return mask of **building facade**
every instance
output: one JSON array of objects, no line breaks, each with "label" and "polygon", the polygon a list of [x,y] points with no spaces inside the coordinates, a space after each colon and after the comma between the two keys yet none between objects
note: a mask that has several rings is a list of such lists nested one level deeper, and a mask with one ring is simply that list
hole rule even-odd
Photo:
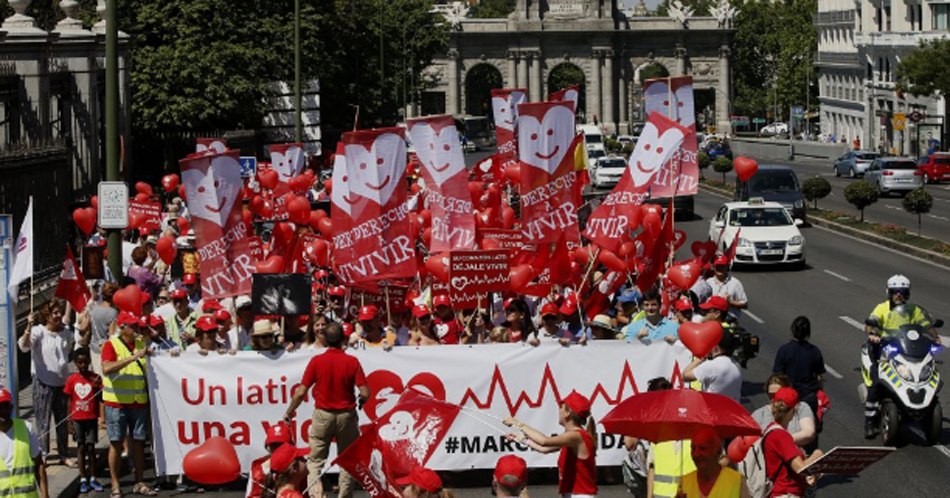
[{"label": "building facade", "polygon": [[854,143],[856,138],[862,146],[874,143],[867,142],[867,120],[865,100],[864,64],[854,41],[855,33],[859,25],[859,11],[854,0],[819,0],[815,23],[818,41],[818,52],[815,61],[818,74],[821,130],[824,136],[837,142]]}]

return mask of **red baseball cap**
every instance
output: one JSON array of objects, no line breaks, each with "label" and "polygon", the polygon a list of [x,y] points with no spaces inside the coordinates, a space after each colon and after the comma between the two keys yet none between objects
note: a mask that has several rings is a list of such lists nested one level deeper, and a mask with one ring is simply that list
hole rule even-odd
[{"label": "red baseball cap", "polygon": [[139,327],[144,327],[148,326],[148,320],[147,318],[143,316],[138,318],[138,323]]},{"label": "red baseball cap", "polygon": [[161,325],[165,323],[164,319],[159,315],[154,314],[149,316],[148,323],[149,326],[154,327]]},{"label": "red baseball cap", "polygon": [[417,466],[406,476],[395,481],[401,486],[415,485],[421,489],[431,493],[439,492],[442,488],[442,481],[438,474],[432,470],[421,466]]},{"label": "red baseball cap", "polygon": [[328,293],[330,296],[334,296],[345,297],[346,293],[345,288],[341,286],[332,286],[334,287],[330,287]]},{"label": "red baseball cap", "polygon": [[719,255],[714,261],[714,266],[729,265],[729,258],[724,255]]},{"label": "red baseball cap", "polygon": [[419,318],[431,315],[429,308],[424,305],[417,305],[413,308],[412,313],[415,318]]},{"label": "red baseball cap", "polygon": [[358,320],[371,320],[375,318],[378,314],[378,310],[376,306],[372,305],[367,305],[361,307],[359,311]]},{"label": "red baseball cap", "polygon": [[198,318],[196,322],[195,327],[200,330],[207,331],[217,330],[217,324],[213,316],[209,315],[205,315]]},{"label": "red baseball cap", "polygon": [[541,317],[550,316],[552,315],[557,316],[559,313],[558,305],[552,302],[548,302],[542,306],[540,314]]},{"label": "red baseball cap", "polygon": [[119,326],[128,325],[138,325],[139,321],[138,317],[131,313],[126,311],[119,312],[117,319],[117,323]]},{"label": "red baseball cap", "polygon": [[195,274],[189,273],[185,273],[182,279],[183,284],[188,285],[195,284],[197,283],[197,279]]},{"label": "red baseball cap", "polygon": [[716,309],[725,312],[729,310],[729,305],[725,298],[718,296],[712,296],[705,303],[700,304],[700,308],[705,310]]},{"label": "red baseball cap", "polygon": [[515,300],[514,298],[508,298],[504,303],[504,309],[507,310],[510,308]]},{"label": "red baseball cap", "polygon": [[346,338],[350,337],[354,331],[354,326],[350,323],[346,322],[342,324],[343,333]]},{"label": "red baseball cap", "polygon": [[272,471],[278,473],[284,472],[298,457],[298,451],[296,447],[291,444],[287,443],[282,445],[271,454],[270,461],[270,466]]},{"label": "red baseball cap", "polygon": [[566,316],[576,313],[578,309],[578,305],[576,297],[572,294],[566,298],[559,308],[560,313]]},{"label": "red baseball cap", "polygon": [[444,294],[441,294],[434,297],[433,302],[433,307],[444,306],[451,306],[451,302],[449,296]]},{"label": "red baseball cap", "polygon": [[8,403],[12,402],[12,396],[9,390],[5,389],[0,389],[0,403]]},{"label": "red baseball cap", "polygon": [[574,391],[561,401],[568,406],[576,415],[582,418],[585,418],[590,415],[591,403],[588,398]]},{"label": "red baseball cap", "polygon": [[266,432],[266,436],[265,445],[270,445],[276,443],[283,443],[285,444],[292,443],[292,432],[288,425],[285,422],[281,421],[269,427]]},{"label": "red baseball cap", "polygon": [[231,320],[231,314],[227,310],[223,309],[219,309],[214,312],[213,316],[215,320],[227,321]]},{"label": "red baseball cap", "polygon": [[499,459],[494,470],[494,477],[500,483],[508,487],[516,487],[524,484],[527,479],[527,468],[526,461],[521,457],[514,455],[505,455]]},{"label": "red baseball cap", "polygon": [[692,303],[687,297],[683,297],[676,300],[674,307],[675,311],[687,311],[693,309]]},{"label": "red baseball cap", "polygon": [[172,290],[171,297],[173,300],[178,299],[187,299],[188,297],[186,292],[182,289],[177,289],[173,291]]},{"label": "red baseball cap", "polygon": [[797,391],[791,387],[781,387],[772,397],[772,401],[783,401],[788,408],[796,407],[799,402],[799,397]]},{"label": "red baseball cap", "polygon": [[206,313],[210,313],[215,311],[224,309],[222,305],[218,301],[214,300],[208,300],[203,303],[202,307],[202,311]]}]

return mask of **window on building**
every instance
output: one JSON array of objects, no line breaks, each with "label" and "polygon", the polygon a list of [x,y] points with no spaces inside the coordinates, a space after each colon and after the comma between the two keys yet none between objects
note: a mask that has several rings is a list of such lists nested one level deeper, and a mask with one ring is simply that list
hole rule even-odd
[{"label": "window on building", "polygon": [[878,62],[876,74],[876,81],[881,82],[879,81],[883,81],[884,77],[883,69],[884,67],[884,61],[883,57],[879,57]]},{"label": "window on building", "polygon": [[948,18],[950,18],[950,4],[931,4],[932,18],[932,29],[937,30],[944,30],[948,29]]},{"label": "window on building", "polygon": [[20,142],[20,122],[21,118],[19,98],[19,78],[15,76],[0,77],[0,139],[3,145],[8,145],[15,144]]},{"label": "window on building", "polygon": [[890,62],[889,58],[885,58],[884,61],[884,71],[882,75],[882,80],[887,82],[891,81],[891,75]]},{"label": "window on building", "polygon": [[873,80],[873,65],[869,62],[867,63],[866,72],[866,79],[869,80]]},{"label": "window on building", "polygon": [[923,24],[922,5],[917,5],[915,6],[916,14],[916,18],[918,23],[918,27],[917,30],[919,31],[923,31]]},{"label": "window on building", "polygon": [[884,8],[885,26],[885,31],[890,32],[891,30],[891,6],[887,4]]},{"label": "window on building", "polygon": [[877,28],[877,32],[883,31],[883,12],[881,7],[877,7],[875,13],[875,21]]}]

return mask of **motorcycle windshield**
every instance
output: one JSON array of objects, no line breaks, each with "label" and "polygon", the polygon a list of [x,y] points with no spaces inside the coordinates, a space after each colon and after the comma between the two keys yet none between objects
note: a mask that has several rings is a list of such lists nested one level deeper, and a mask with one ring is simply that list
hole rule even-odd
[{"label": "motorcycle windshield", "polygon": [[934,342],[924,328],[918,325],[904,325],[898,329],[888,330],[885,334],[887,342],[898,349],[906,357],[922,359],[928,355]]}]

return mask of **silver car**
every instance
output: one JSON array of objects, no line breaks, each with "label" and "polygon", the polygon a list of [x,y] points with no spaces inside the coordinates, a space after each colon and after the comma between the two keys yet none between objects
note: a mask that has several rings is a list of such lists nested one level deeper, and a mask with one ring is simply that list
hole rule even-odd
[{"label": "silver car", "polygon": [[833,167],[833,170],[836,177],[843,175],[847,175],[851,178],[855,178],[859,176],[863,176],[872,162],[881,155],[872,151],[858,151],[850,151],[838,158]]},{"label": "silver car", "polygon": [[924,178],[913,159],[898,157],[882,157],[873,161],[865,174],[865,180],[876,187],[883,197],[892,192],[903,194],[923,186]]}]

